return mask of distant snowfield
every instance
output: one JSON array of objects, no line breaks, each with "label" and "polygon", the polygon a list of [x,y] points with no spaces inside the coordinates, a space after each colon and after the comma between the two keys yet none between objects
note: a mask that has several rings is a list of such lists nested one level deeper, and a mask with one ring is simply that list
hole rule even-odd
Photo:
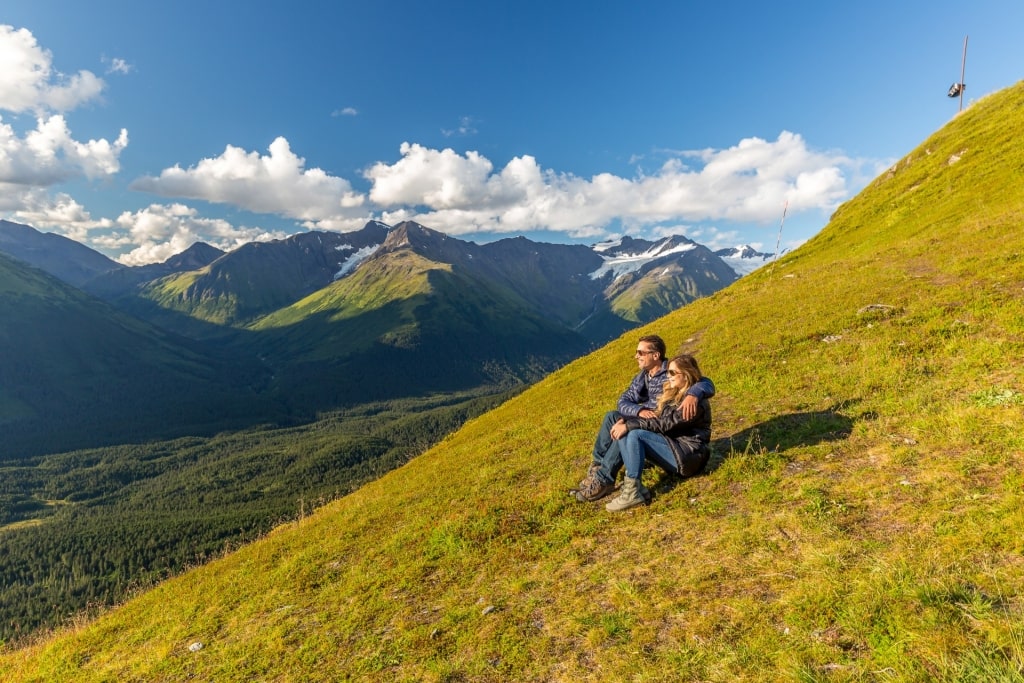
[{"label": "distant snowfield", "polygon": [[648,263],[658,258],[675,253],[681,253],[695,249],[698,245],[692,244],[686,244],[678,245],[667,248],[662,244],[658,244],[643,252],[632,254],[619,254],[612,256],[606,256],[602,253],[621,245],[621,241],[616,240],[597,244],[592,248],[605,259],[604,264],[589,275],[591,279],[599,279],[609,272],[613,273],[614,278],[637,271]]},{"label": "distant snowfield", "polygon": [[[335,281],[353,270],[362,262],[373,254],[381,245],[370,245],[356,251],[347,259],[342,263],[340,268],[333,277]],[[335,248],[340,251],[347,249],[353,249],[352,245],[341,245]]]},{"label": "distant snowfield", "polygon": [[717,252],[715,253],[741,277],[751,273],[774,260],[774,256],[757,252],[752,248],[746,245],[729,249],[729,253]]}]

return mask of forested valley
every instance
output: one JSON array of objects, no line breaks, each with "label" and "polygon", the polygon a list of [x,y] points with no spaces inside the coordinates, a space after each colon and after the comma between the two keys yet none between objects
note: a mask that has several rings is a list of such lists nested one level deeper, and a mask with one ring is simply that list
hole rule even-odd
[{"label": "forested valley", "polygon": [[84,612],[100,610],[125,599],[130,594],[256,538],[280,523],[292,520],[415,457],[469,419],[494,407],[514,393],[488,394],[477,392],[379,402],[323,415],[310,424],[285,428],[255,428],[208,437],[193,437],[67,452],[6,461],[0,456],[0,600],[0,643],[16,642]]}]

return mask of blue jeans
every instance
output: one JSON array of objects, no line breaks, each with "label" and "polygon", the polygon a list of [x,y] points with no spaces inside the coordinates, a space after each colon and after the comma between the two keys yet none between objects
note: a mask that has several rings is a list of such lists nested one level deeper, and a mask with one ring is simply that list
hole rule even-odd
[{"label": "blue jeans", "polygon": [[638,479],[641,475],[645,458],[668,472],[673,473],[677,471],[675,456],[665,436],[658,433],[640,429],[636,429],[628,432],[620,441],[620,447],[627,477]]},{"label": "blue jeans", "polygon": [[610,434],[610,428],[623,416],[617,411],[609,411],[605,416],[595,441],[593,452],[593,463],[601,465],[596,474],[604,483],[614,484],[618,473],[623,465],[623,459],[620,450],[620,442],[613,439]]}]

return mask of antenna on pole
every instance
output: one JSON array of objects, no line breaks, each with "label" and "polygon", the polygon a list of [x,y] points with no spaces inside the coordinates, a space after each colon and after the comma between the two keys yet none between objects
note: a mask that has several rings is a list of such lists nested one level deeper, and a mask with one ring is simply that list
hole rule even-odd
[{"label": "antenna on pole", "polygon": [[968,36],[965,35],[963,50],[961,73],[961,77],[959,82],[953,84],[948,91],[948,97],[959,97],[959,107],[958,111],[962,111],[963,101],[963,93],[966,87],[964,80],[967,48],[968,40]]},{"label": "antenna on pole", "polygon": [[963,92],[966,86],[964,81],[966,57],[967,49],[968,37],[966,34],[963,49],[961,74],[960,85],[960,94],[959,107],[958,111],[962,111],[963,99]]}]

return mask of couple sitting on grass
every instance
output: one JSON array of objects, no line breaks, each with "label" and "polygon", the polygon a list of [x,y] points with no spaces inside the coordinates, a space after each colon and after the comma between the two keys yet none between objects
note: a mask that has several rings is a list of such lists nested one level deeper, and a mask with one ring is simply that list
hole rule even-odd
[{"label": "couple sitting on grass", "polygon": [[626,473],[618,496],[605,506],[608,511],[621,511],[650,501],[650,493],[640,482],[645,460],[679,476],[692,476],[704,468],[710,456],[711,411],[708,400],[716,393],[712,380],[702,376],[695,359],[689,355],[678,355],[666,361],[666,345],[658,335],[640,337],[635,355],[640,371],[618,401],[618,409],[606,414],[593,448],[593,459],[585,479],[571,493],[580,502],[596,501],[614,492],[617,473],[624,465]]}]

